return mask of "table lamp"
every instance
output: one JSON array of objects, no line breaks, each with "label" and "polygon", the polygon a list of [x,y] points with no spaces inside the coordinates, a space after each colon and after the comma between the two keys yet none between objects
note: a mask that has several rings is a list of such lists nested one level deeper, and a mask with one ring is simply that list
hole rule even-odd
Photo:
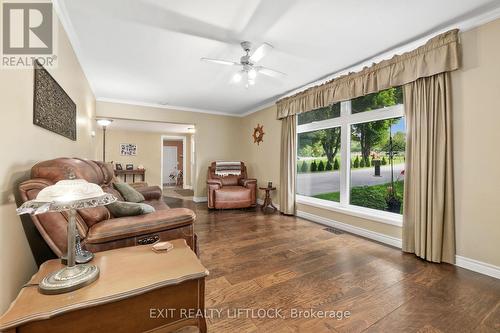
[{"label": "table lamp", "polygon": [[106,193],[97,185],[82,179],[70,179],[68,180],[62,180],[53,185],[46,187],[40,191],[35,199],[23,203],[17,210],[18,215],[24,214],[28,213],[34,215],[52,212],[57,212],[68,211],[67,242],[67,266],[46,276],[39,284],[39,291],[44,294],[60,294],[78,289],[91,283],[97,279],[99,275],[99,270],[97,266],[88,264],[76,264],[75,259],[75,241],[77,233],[76,228],[76,210],[106,205],[118,200],[113,195]]}]

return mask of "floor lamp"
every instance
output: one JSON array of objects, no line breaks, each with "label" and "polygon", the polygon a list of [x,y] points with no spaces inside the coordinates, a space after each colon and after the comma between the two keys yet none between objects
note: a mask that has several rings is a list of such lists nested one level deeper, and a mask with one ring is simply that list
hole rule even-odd
[{"label": "floor lamp", "polygon": [[102,157],[103,162],[107,162],[105,160],[105,155],[106,137],[106,130],[113,120],[109,119],[98,119],[97,121],[98,125],[102,126],[103,130],[103,159]]}]

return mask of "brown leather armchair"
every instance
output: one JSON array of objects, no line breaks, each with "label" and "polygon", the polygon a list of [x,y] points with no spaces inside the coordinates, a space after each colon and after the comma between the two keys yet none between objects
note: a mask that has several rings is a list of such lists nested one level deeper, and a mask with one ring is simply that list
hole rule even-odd
[{"label": "brown leather armchair", "polygon": [[256,193],[257,179],[247,179],[247,172],[245,164],[241,162],[241,175],[236,175],[220,176],[216,175],[216,163],[212,162],[208,169],[207,181],[208,197],[208,208],[223,209],[229,209],[255,207],[256,205]]},{"label": "brown leather armchair", "polygon": [[[147,244],[160,240],[169,240],[183,238],[192,249],[196,251],[195,237],[193,229],[193,224],[196,216],[193,211],[183,208],[169,208],[163,200],[161,189],[157,186],[149,186],[145,183],[135,188],[144,195],[146,203],[153,206],[157,210],[153,213],[137,216],[114,218],[106,207],[100,207],[77,210],[77,228],[82,241],[82,246],[88,250],[96,252],[123,247]],[[31,179],[20,184],[19,189],[22,202],[36,198],[40,190],[61,180],[66,179],[71,171],[78,178],[100,185],[104,191],[112,194],[122,201],[124,200],[118,191],[114,189],[113,184],[116,180],[112,165],[100,162],[76,158],[60,158],[52,160],[41,162],[31,168]],[[46,242],[57,256],[65,255],[67,248],[67,213],[49,213],[31,216],[32,221]]]}]

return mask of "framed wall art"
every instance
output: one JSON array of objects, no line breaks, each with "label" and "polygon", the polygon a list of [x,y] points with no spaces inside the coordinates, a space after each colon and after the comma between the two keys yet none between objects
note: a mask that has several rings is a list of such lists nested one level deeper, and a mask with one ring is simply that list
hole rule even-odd
[{"label": "framed wall art", "polygon": [[35,62],[34,71],[34,87],[33,110],[33,124],[63,136],[74,141],[77,139],[76,116],[76,105],[65,91],[40,63]]},{"label": "framed wall art", "polygon": [[121,144],[120,145],[120,155],[125,156],[133,156],[137,155],[137,144],[123,143]]}]

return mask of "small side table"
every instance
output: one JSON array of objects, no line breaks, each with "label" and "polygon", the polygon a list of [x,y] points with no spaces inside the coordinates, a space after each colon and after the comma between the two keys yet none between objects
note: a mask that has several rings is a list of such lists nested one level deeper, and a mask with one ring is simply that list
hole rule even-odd
[{"label": "small side table", "polygon": [[264,190],[265,192],[265,198],[263,203],[261,207],[262,211],[269,207],[276,211],[277,209],[274,205],[271,198],[271,191],[275,191],[276,189],[276,187],[259,187],[260,190]]}]

